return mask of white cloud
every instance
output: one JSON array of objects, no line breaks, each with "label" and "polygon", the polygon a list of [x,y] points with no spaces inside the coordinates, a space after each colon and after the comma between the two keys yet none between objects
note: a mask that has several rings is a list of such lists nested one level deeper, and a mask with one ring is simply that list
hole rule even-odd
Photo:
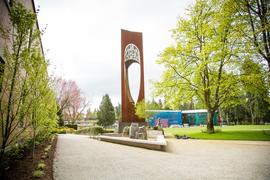
[{"label": "white cloud", "polygon": [[46,32],[42,38],[45,51],[49,49],[46,58],[50,59],[51,65],[49,72],[67,79],[75,80],[92,104],[92,109],[97,108],[104,94],[108,92],[115,106],[121,99],[121,95],[120,68],[121,28],[133,31],[139,31],[143,33],[145,83],[146,89],[146,97],[149,97],[151,86],[149,80],[153,79],[158,80],[162,72],[162,67],[155,63],[159,53],[166,47],[172,43],[171,34],[170,30],[175,26],[178,16],[183,16],[188,5],[194,2],[194,0],[172,0],[168,1],[162,0],[93,0],[89,1],[85,0],[36,0],[36,5],[40,5],[39,22],[42,29],[48,24]]}]

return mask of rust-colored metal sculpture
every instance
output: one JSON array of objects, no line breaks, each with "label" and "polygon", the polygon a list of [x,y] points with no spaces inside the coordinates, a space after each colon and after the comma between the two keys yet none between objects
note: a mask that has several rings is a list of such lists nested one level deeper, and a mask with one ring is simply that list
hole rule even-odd
[{"label": "rust-colored metal sculpture", "polygon": [[134,102],[130,92],[129,86],[128,73],[128,69],[130,65],[134,63],[138,63],[140,66],[140,86],[138,98],[138,102],[144,99],[144,71],[143,46],[142,33],[138,32],[133,32],[121,29],[121,78],[122,112],[122,122],[144,122],[144,119],[142,119],[135,115],[135,106],[136,102]]}]

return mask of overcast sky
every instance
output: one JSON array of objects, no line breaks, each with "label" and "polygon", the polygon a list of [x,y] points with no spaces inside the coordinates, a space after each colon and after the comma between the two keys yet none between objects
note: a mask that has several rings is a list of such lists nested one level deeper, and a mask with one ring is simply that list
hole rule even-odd
[{"label": "overcast sky", "polygon": [[[152,86],[149,80],[158,80],[162,72],[162,66],[155,63],[159,53],[165,48],[173,43],[170,30],[175,27],[178,16],[184,17],[186,8],[195,0],[36,0],[36,7],[40,9],[38,17],[41,30],[48,26],[42,38],[46,58],[50,60],[50,64],[49,71],[50,75],[61,76],[65,79],[75,80],[80,88],[91,104],[91,110],[98,107],[104,94],[108,93],[111,98],[114,105],[121,102],[121,74],[120,70],[121,54],[121,29],[142,32],[143,36],[144,60],[145,82],[145,93],[147,98],[151,99]],[[130,66],[130,84],[131,92],[135,100],[138,93],[138,81],[139,67],[136,63]]]}]

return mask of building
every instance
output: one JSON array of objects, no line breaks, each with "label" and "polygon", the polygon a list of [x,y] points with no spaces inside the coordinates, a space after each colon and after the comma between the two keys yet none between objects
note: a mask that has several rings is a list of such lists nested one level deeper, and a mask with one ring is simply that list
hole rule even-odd
[{"label": "building", "polygon": [[[160,123],[164,128],[168,127],[179,126],[186,124],[190,126],[199,125],[203,125],[207,124],[207,110],[205,109],[199,109],[197,110],[150,110],[146,112],[148,112],[152,114],[152,115],[148,120],[150,126],[153,127],[159,124]],[[218,113],[215,113],[214,118],[214,125],[217,125]]]},{"label": "building", "polygon": [[[4,29],[8,29],[12,31],[13,33],[14,29],[10,22],[9,13],[14,2],[17,2],[23,4],[27,9],[31,9],[32,11],[36,13],[36,10],[34,0],[0,0],[0,27]],[[13,40],[11,36],[7,37],[5,37],[2,35],[0,35],[0,63],[3,64],[5,63],[5,59],[3,55],[3,52],[5,48],[6,48],[10,49],[12,45],[13,41],[12,43]],[[43,50],[41,40],[40,41],[40,48],[43,54]],[[39,29],[39,26],[37,21],[36,24],[36,28]],[[2,71],[3,74],[3,69],[4,68],[0,69],[0,76]]]}]

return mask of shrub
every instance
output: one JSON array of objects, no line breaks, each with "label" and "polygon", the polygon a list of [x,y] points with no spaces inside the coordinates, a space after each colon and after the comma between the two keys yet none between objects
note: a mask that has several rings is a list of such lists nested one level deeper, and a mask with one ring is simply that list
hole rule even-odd
[{"label": "shrub", "polygon": [[52,134],[58,134],[59,128],[55,128],[52,130]]},{"label": "shrub", "polygon": [[51,149],[51,145],[49,145],[43,150],[46,152],[47,152]]},{"label": "shrub", "polygon": [[23,157],[24,155],[25,149],[26,151],[26,146],[23,144],[16,144],[10,148],[6,153],[6,155],[8,158],[15,159],[19,159]]},{"label": "shrub", "polygon": [[26,142],[24,144],[24,148],[27,149],[31,149],[33,146],[34,141],[31,139],[30,139],[26,140]]},{"label": "shrub", "polygon": [[103,128],[98,126],[94,127],[90,127],[89,130],[89,134],[92,135],[96,135],[104,133],[103,132]]},{"label": "shrub", "polygon": [[89,132],[89,128],[87,127],[88,128],[83,128],[76,131],[74,132],[77,134],[88,134]]},{"label": "shrub", "polygon": [[61,127],[59,128],[55,128],[53,131],[54,134],[61,134],[72,133],[76,131],[72,128],[65,127]]},{"label": "shrub", "polygon": [[77,130],[78,126],[75,124],[69,124],[65,125],[65,127],[70,128],[76,130]]},{"label": "shrub", "polygon": [[98,126],[93,126],[95,127],[90,127],[81,129],[76,131],[75,133],[78,134],[84,134],[97,135],[103,133],[104,133],[104,131],[102,127]]},{"label": "shrub", "polygon": [[114,129],[103,129],[102,133],[113,133],[114,131]]},{"label": "shrub", "polygon": [[122,136],[127,137],[129,136],[129,131],[130,127],[129,126],[125,126],[127,127],[124,127],[122,134]]},{"label": "shrub", "polygon": [[40,170],[36,170],[35,172],[34,170],[33,177],[36,178],[41,178],[44,173],[42,173],[44,172]]},{"label": "shrub", "polygon": [[44,162],[45,161],[40,161],[42,162],[38,162],[40,163],[38,164],[36,169],[39,170],[43,170],[46,166]]},{"label": "shrub", "polygon": [[48,157],[48,153],[46,152],[44,152],[45,157],[47,158]]},{"label": "shrub", "polygon": [[52,144],[54,142],[55,136],[56,135],[52,135],[50,140],[49,144]]},{"label": "shrub", "polygon": [[41,156],[42,159],[46,159],[48,157],[48,153],[47,152],[43,152],[45,153]]}]

